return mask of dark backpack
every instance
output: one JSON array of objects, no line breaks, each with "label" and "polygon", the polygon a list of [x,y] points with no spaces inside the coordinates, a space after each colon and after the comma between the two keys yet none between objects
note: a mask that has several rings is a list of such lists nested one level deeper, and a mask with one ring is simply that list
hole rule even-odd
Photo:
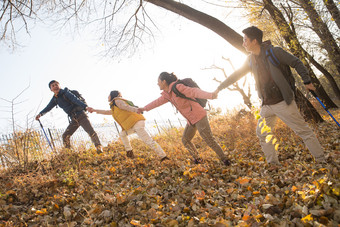
[{"label": "dark backpack", "polygon": [[[64,91],[68,91],[77,97],[79,100],[87,105],[85,98],[76,90],[71,90],[65,87]],[[77,112],[83,110],[83,107],[77,105],[73,103],[64,95],[65,96],[63,96],[65,100],[74,105],[74,106],[71,112]]]},{"label": "dark backpack", "polygon": [[205,107],[207,102],[207,99],[201,99],[197,98],[193,99],[185,96],[184,94],[179,91],[178,90],[176,87],[177,84],[182,84],[186,86],[195,88],[199,88],[199,87],[195,81],[190,78],[184,78],[186,79],[181,79],[176,82],[172,87],[172,91],[176,94],[177,97],[179,97],[193,101],[197,102],[198,103],[203,107]]},{"label": "dark backpack", "polygon": [[87,105],[85,98],[76,90],[68,90],[73,94],[81,101]]}]

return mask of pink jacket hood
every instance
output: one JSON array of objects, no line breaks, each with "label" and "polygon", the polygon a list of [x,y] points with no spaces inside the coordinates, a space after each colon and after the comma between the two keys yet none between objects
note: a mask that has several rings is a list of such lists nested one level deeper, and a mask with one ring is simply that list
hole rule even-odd
[{"label": "pink jacket hood", "polygon": [[[192,125],[196,123],[200,120],[207,115],[206,110],[197,102],[182,98],[176,96],[172,90],[172,87],[176,81],[169,84],[169,90],[161,92],[161,97],[153,101],[144,107],[145,111],[149,111],[166,103],[171,102],[182,115],[187,119],[188,123],[192,124]],[[204,91],[198,88],[188,87],[182,84],[178,84],[177,89],[187,97],[191,98],[212,99],[213,93]]]}]

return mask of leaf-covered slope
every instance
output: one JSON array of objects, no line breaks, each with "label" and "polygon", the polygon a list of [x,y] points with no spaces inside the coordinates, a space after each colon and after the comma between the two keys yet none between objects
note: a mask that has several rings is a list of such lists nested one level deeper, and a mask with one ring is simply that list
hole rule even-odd
[{"label": "leaf-covered slope", "polygon": [[293,223],[297,226],[312,226],[318,224],[329,226],[338,226],[340,222],[339,200],[340,196],[339,167],[339,137],[339,129],[330,121],[320,124],[315,131],[327,155],[328,165],[316,165],[301,140],[280,122],[274,133],[280,144],[279,155],[282,166],[275,170],[266,164],[255,133],[256,121],[251,113],[241,112],[233,116],[224,116],[212,120],[211,125],[215,136],[232,161],[232,166],[226,167],[221,164],[216,155],[198,136],[193,139],[205,163],[197,165],[193,164],[189,155],[181,143],[182,130],[173,129],[155,138],[165,150],[171,160],[160,163],[155,153],[139,140],[132,140],[136,159],[127,159],[122,144],[118,142],[110,145],[104,155],[95,155],[93,151],[63,152],[51,161],[33,165],[30,172],[21,172],[17,170],[8,170],[0,175],[0,226],[57,226],[190,226],[284,226]]}]

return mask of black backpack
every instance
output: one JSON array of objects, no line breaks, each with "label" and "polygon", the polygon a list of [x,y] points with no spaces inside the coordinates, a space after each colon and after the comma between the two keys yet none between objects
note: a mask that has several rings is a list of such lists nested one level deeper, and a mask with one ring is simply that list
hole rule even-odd
[{"label": "black backpack", "polygon": [[[67,91],[71,92],[72,94],[76,96],[79,100],[87,105],[85,98],[76,90],[71,90],[66,87],[65,88],[64,90]],[[71,113],[72,112],[77,112],[83,110],[83,108],[82,107],[77,105],[73,103],[64,95],[65,96],[63,96],[65,100],[74,105],[76,106],[72,109]]]},{"label": "black backpack", "polygon": [[[85,98],[76,90],[71,90],[67,88],[64,89],[67,89],[81,101],[87,105]],[[67,97],[66,99],[68,100]]]},{"label": "black backpack", "polygon": [[200,104],[203,108],[205,107],[207,103],[207,99],[201,99],[197,98],[193,99],[185,96],[184,94],[179,91],[178,90],[176,87],[177,84],[182,84],[186,86],[195,88],[199,88],[199,87],[195,81],[190,78],[184,78],[186,79],[181,79],[176,82],[172,87],[172,91],[177,95],[175,96],[183,98],[193,101],[194,101]]}]

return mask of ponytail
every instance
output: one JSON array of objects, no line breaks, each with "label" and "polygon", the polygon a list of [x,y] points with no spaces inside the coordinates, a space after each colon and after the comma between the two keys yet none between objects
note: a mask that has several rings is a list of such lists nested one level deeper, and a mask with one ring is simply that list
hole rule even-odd
[{"label": "ponytail", "polygon": [[117,97],[118,97],[119,93],[119,91],[115,90],[113,91],[111,91],[110,94],[111,99],[110,102],[110,108],[111,108],[115,105],[115,101],[113,99]]},{"label": "ponytail", "polygon": [[169,86],[172,82],[173,82],[177,80],[177,76],[173,73],[169,74],[168,72],[163,72],[159,75],[159,79],[162,81],[164,81],[164,79]]}]

